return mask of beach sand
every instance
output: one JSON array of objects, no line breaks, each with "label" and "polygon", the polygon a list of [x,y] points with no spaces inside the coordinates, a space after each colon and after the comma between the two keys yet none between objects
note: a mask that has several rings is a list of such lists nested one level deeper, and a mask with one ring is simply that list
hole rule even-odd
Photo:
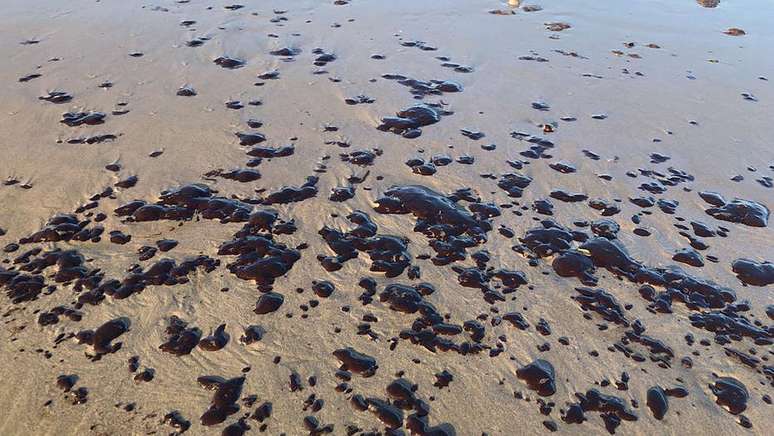
[{"label": "beach sand", "polygon": [[[763,0],[590,2],[545,0],[511,6],[506,1],[199,1],[4,1],[0,22],[0,238],[0,314],[1,434],[325,434],[509,435],[546,433],[693,434],[766,434],[772,428],[774,239],[767,216],[774,202],[772,4]],[[172,316],[188,324],[169,326]]]}]

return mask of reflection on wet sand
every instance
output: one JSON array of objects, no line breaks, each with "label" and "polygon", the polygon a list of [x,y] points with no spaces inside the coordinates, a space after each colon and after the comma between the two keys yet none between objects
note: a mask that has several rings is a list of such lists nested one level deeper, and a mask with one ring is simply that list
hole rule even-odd
[{"label": "reflection on wet sand", "polygon": [[713,8],[717,7],[720,3],[720,0],[696,0],[698,4],[706,8]]}]

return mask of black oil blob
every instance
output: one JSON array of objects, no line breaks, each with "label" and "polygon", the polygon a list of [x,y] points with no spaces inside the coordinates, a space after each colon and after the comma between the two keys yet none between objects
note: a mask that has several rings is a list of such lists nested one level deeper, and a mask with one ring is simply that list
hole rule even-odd
[{"label": "black oil blob", "polygon": [[427,104],[420,104],[405,108],[396,113],[396,117],[388,117],[382,118],[382,124],[377,127],[379,130],[388,131],[411,138],[417,137],[421,134],[420,127],[431,125],[440,121],[443,115],[450,115],[451,113],[435,105]]},{"label": "black oil blob", "polygon": [[355,194],[355,186],[344,186],[342,187],[336,187],[332,188],[331,193],[329,197],[330,200],[336,202],[342,202],[354,198]]},{"label": "black oil blob", "polygon": [[319,179],[315,176],[308,176],[306,182],[302,185],[300,187],[288,186],[282,188],[278,191],[271,193],[261,200],[261,203],[266,205],[291,203],[296,202],[300,202],[316,196],[318,192],[317,184]]},{"label": "black oil blob", "polygon": [[210,406],[200,418],[202,425],[206,426],[210,426],[222,423],[229,416],[239,411],[240,407],[237,403],[239,399],[245,379],[245,377],[239,377],[226,380],[226,379],[216,376],[203,376],[196,379],[203,388],[214,391]]},{"label": "black oil blob", "polygon": [[524,190],[529,186],[532,181],[531,177],[518,173],[509,173],[501,175],[498,181],[497,186],[507,192],[508,196],[514,198],[520,198],[522,195]]},{"label": "black oil blob", "polygon": [[395,80],[400,84],[410,88],[413,95],[418,98],[421,98],[427,95],[441,95],[444,93],[452,93],[461,92],[463,89],[462,85],[454,81],[436,80],[424,81],[411,78],[398,74],[385,74],[381,76],[388,80]]},{"label": "black oil blob", "polygon": [[265,402],[257,407],[251,418],[256,420],[262,422],[271,417],[272,412],[273,410],[273,406],[271,402]]},{"label": "black oil blob", "polygon": [[668,401],[667,396],[663,389],[657,385],[648,389],[647,394],[647,405],[650,409],[656,419],[661,420],[665,415],[668,409]]},{"label": "black oil blob", "polygon": [[769,209],[765,206],[759,203],[752,201],[740,199],[736,199],[730,202],[726,202],[724,198],[717,193],[703,192],[699,194],[706,202],[717,207],[705,210],[708,215],[720,220],[743,224],[754,227],[766,227],[769,215]]},{"label": "black oil blob", "polygon": [[257,325],[250,325],[245,328],[244,333],[238,341],[244,345],[250,345],[261,341],[265,333],[264,329]]},{"label": "black oil blob", "polygon": [[141,222],[146,221],[169,220],[190,220],[196,214],[200,214],[203,219],[217,219],[223,222],[246,222],[253,207],[237,200],[214,196],[214,192],[208,186],[201,184],[190,184],[167,190],[162,192],[158,201],[153,205],[141,200],[132,201],[114,210],[117,216],[127,217],[127,221]]},{"label": "black oil blob", "polygon": [[118,318],[106,322],[94,331],[88,330],[82,331],[77,334],[78,340],[83,343],[87,343],[93,346],[94,350],[98,357],[101,355],[115,352],[121,348],[121,343],[112,344],[112,341],[128,331],[130,324],[128,318]]},{"label": "black oil blob", "polygon": [[286,274],[300,257],[299,252],[275,241],[272,232],[279,233],[292,233],[295,229],[293,222],[286,222],[279,220],[277,212],[270,209],[263,209],[252,213],[243,228],[235,234],[233,239],[222,244],[218,251],[219,255],[237,256],[237,259],[227,265],[228,269],[239,278],[245,280],[253,280],[260,286],[270,286],[275,279]]},{"label": "black oil blob", "polygon": [[264,294],[259,297],[254,310],[255,313],[261,315],[277,311],[282,305],[284,301],[284,295],[274,292],[269,292]]},{"label": "black oil blob", "polygon": [[747,408],[747,403],[749,399],[749,394],[744,384],[733,378],[729,377],[722,377],[717,379],[713,385],[709,385],[710,390],[716,395],[716,402],[727,409],[732,414],[739,414]]},{"label": "black oil blob", "polygon": [[244,169],[236,169],[228,171],[218,170],[209,171],[204,175],[207,177],[220,177],[225,179],[234,180],[243,183],[247,183],[252,182],[261,178],[261,174],[256,170],[248,168]]},{"label": "black oil blob", "polygon": [[[293,155],[295,151],[295,147],[292,145],[287,145],[285,146],[276,147],[258,146],[252,148],[245,153],[249,156],[260,158],[270,158],[285,157]],[[254,138],[243,142],[251,142],[259,138]]]},{"label": "black oil blob", "polygon": [[229,339],[229,335],[225,331],[226,324],[222,324],[217,327],[212,335],[206,337],[201,339],[198,345],[201,348],[208,351],[217,351],[225,347]]},{"label": "black oil blob", "polygon": [[747,259],[737,259],[732,264],[732,269],[733,271],[741,281],[749,285],[760,286],[767,286],[774,283],[774,264],[768,261],[758,262]]},{"label": "black oil blob", "polygon": [[569,250],[564,252],[555,258],[552,263],[553,270],[560,276],[565,277],[577,277],[583,283],[589,285],[594,285],[598,282],[594,274],[595,270],[593,262],[590,257],[576,250]]},{"label": "black oil blob", "polygon": [[517,370],[517,376],[521,379],[525,380],[531,389],[536,391],[540,396],[552,396],[556,391],[556,378],[554,369],[550,362],[542,359],[537,359],[531,363]]},{"label": "black oil blob", "polygon": [[601,289],[595,289],[580,287],[575,289],[580,295],[573,298],[585,309],[594,311],[601,315],[605,320],[626,326],[630,325],[623,312],[623,308],[613,296],[607,292]]},{"label": "black oil blob", "polygon": [[673,255],[672,259],[678,262],[684,263],[696,267],[700,267],[704,266],[704,262],[703,258],[700,253],[692,249],[686,248],[678,251]]},{"label": "black oil blob", "polygon": [[231,69],[235,69],[240,68],[245,65],[245,61],[240,59],[225,56],[216,58],[213,62],[218,65],[224,68]]},{"label": "black oil blob", "polygon": [[375,414],[384,425],[391,429],[395,429],[401,427],[403,424],[404,415],[402,410],[394,406],[388,402],[377,398],[367,398],[368,409],[374,414]]},{"label": "black oil blob", "polygon": [[767,345],[772,343],[771,335],[763,328],[758,327],[743,315],[735,311],[733,307],[730,307],[721,311],[707,311],[699,313],[694,313],[689,316],[692,326],[710,331],[716,333],[716,338],[740,337],[749,337],[754,339],[762,345]]},{"label": "black oil blob", "polygon": [[365,354],[361,353],[350,347],[345,347],[347,348],[338,349],[333,352],[333,354],[341,363],[341,369],[358,373],[365,377],[369,377],[375,374],[378,367],[376,360],[372,357]]},{"label": "black oil blob", "polygon": [[58,388],[65,392],[68,392],[74,387],[78,380],[78,376],[73,374],[71,375],[60,375],[57,377],[56,384]]},{"label": "black oil blob", "polygon": [[582,202],[588,199],[588,195],[581,193],[573,193],[563,190],[555,190],[550,193],[550,197],[564,202]]},{"label": "black oil blob", "polygon": [[270,51],[271,56],[272,55],[279,56],[283,56],[290,57],[295,56],[301,53],[301,50],[297,48],[284,47],[282,48]]},{"label": "black oil blob", "polygon": [[162,422],[170,426],[180,433],[184,433],[189,429],[191,424],[180,412],[175,410],[170,412],[165,415]]},{"label": "black oil blob", "polygon": [[165,331],[167,335],[167,341],[158,347],[163,351],[179,356],[189,354],[197,345],[201,337],[201,330],[195,327],[188,327],[188,323],[173,315],[169,320],[168,326]]},{"label": "black oil blob", "polygon": [[179,96],[191,97],[197,95],[197,93],[193,87],[189,85],[183,85],[177,90],[176,95]]},{"label": "black oil blob", "polygon": [[436,381],[433,385],[441,389],[448,386],[454,378],[452,374],[447,370],[443,370],[442,372],[435,374]]},{"label": "black oil blob", "polygon": [[371,260],[371,271],[384,272],[389,277],[399,276],[410,265],[411,257],[408,252],[407,240],[396,236],[376,234],[377,228],[366,213],[361,211],[355,211],[346,218],[357,227],[349,231],[343,232],[326,226],[318,232],[337,256],[318,256],[318,259],[326,270],[333,271],[340,269],[344,263],[357,257],[359,252],[364,252],[368,254]]},{"label": "black oil blob", "polygon": [[59,104],[68,102],[72,100],[72,95],[67,92],[63,91],[50,91],[47,95],[41,96],[40,95],[39,100],[47,101],[53,103]]},{"label": "black oil blob", "polygon": [[65,124],[71,127],[79,126],[84,124],[89,125],[96,125],[104,123],[105,113],[99,112],[67,112],[62,115],[61,123]]},{"label": "black oil blob", "polygon": [[314,281],[312,288],[314,292],[318,297],[323,298],[327,298],[334,293],[335,287],[331,282],[327,281]]},{"label": "black oil blob", "polygon": [[240,141],[240,145],[251,146],[266,141],[266,137],[262,134],[257,132],[239,132],[235,133]]},{"label": "black oil blob", "polygon": [[353,97],[349,97],[344,100],[346,104],[350,105],[365,104],[370,104],[375,102],[375,99],[372,98],[362,94]]},{"label": "black oil blob", "polygon": [[621,398],[600,393],[597,389],[590,389],[585,394],[577,393],[576,394],[580,401],[580,405],[583,411],[595,411],[600,412],[607,429],[611,434],[615,433],[615,429],[620,425],[621,420],[632,421],[638,420],[637,415],[628,408],[625,401]]},{"label": "black oil blob", "polygon": [[461,191],[450,197],[446,197],[428,188],[421,186],[412,185],[408,186],[396,186],[385,191],[384,197],[377,199],[376,212],[388,214],[403,214],[412,213],[417,220],[414,230],[423,233],[431,239],[430,246],[437,253],[432,262],[441,265],[464,259],[466,249],[486,242],[486,233],[491,230],[491,223],[483,217],[476,216],[468,212],[456,203],[460,198],[469,201],[477,200],[467,191]]}]

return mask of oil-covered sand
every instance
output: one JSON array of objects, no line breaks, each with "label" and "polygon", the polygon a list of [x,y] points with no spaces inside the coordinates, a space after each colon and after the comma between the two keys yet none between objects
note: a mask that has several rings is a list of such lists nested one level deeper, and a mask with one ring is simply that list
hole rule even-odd
[{"label": "oil-covered sand", "polygon": [[516,5],[493,1],[109,1],[5,1],[0,20],[0,248],[0,378],[0,434],[331,434],[502,435],[547,433],[690,434],[766,434],[773,424],[774,246],[770,220],[774,175],[772,5],[765,1],[546,1]]}]

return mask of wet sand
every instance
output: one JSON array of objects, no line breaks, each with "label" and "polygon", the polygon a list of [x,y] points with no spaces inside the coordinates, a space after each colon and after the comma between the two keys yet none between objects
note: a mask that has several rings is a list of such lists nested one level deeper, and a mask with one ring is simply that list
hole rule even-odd
[{"label": "wet sand", "polygon": [[0,19],[0,109],[0,248],[0,311],[3,322],[0,332],[0,434],[341,434],[502,435],[556,432],[606,434],[765,434],[772,425],[774,244],[769,216],[774,190],[772,19],[774,8],[765,1],[535,2],[514,7],[500,1],[280,1],[42,2],[6,1]]}]

